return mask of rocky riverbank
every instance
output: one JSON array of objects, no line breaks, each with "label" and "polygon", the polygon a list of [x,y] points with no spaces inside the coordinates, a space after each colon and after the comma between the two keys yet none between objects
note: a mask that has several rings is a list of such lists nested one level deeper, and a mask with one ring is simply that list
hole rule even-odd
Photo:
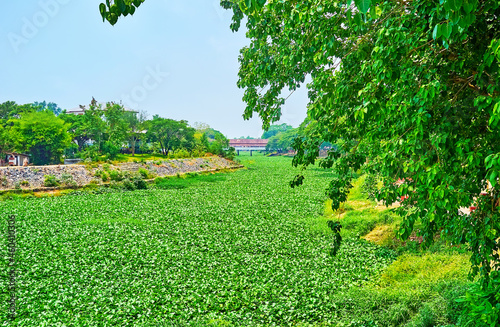
[{"label": "rocky riverbank", "polygon": [[83,165],[84,164],[70,165],[36,166],[20,167],[0,167],[0,190],[20,189],[39,189],[44,187],[45,176],[53,176],[58,180],[70,179],[78,186],[82,186],[94,183],[102,183],[102,179],[98,173],[104,170],[109,171],[134,172],[144,169],[148,171],[149,175],[155,177],[173,176],[193,172],[214,171],[224,169],[232,169],[241,167],[240,165],[232,161],[223,158],[215,157],[161,160],[142,162],[131,162],[115,164]]}]

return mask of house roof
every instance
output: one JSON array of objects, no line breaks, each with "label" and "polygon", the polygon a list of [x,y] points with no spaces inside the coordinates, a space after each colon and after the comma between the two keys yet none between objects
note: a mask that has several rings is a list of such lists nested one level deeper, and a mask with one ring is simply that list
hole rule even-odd
[{"label": "house roof", "polygon": [[31,154],[27,154],[12,152],[8,152],[4,153],[7,155],[22,156],[29,157],[30,155]]},{"label": "house roof", "polygon": [[229,141],[229,145],[235,147],[233,146],[248,147],[259,147],[266,146],[268,142],[268,139],[230,139]]}]

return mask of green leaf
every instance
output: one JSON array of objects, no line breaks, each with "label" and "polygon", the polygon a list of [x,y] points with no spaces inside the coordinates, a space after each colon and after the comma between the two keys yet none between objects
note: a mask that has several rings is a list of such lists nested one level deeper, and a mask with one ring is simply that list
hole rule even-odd
[{"label": "green leaf", "polygon": [[115,0],[115,4],[119,7],[118,8],[122,14],[126,12],[127,7],[124,1],[125,0]]},{"label": "green leaf", "polygon": [[450,23],[440,24],[439,27],[440,31],[438,32],[437,33],[441,35],[446,39],[447,39],[450,37],[452,30],[452,26]]},{"label": "green leaf", "polygon": [[106,18],[111,25],[115,25],[118,19],[118,16],[114,13],[112,12],[110,12],[108,13]]},{"label": "green leaf", "polygon": [[[110,12],[116,15],[117,18],[121,13],[121,12],[117,4],[113,4],[110,8]],[[109,19],[108,20],[109,22]]]},{"label": "green leaf", "polygon": [[353,19],[356,24],[356,25],[361,26],[363,21],[362,22],[361,12],[360,14],[359,12],[354,15]]},{"label": "green leaf", "polygon": [[435,25],[435,26],[433,30],[433,34],[432,35],[435,40],[441,36],[441,29],[439,27],[440,25],[439,24]]},{"label": "green leaf", "polygon": [[474,8],[477,1],[471,0],[464,0],[463,4],[463,8],[464,10],[467,14],[471,13]]},{"label": "green leaf", "polygon": [[103,3],[102,2],[99,6],[100,13],[104,23],[104,20],[105,22],[106,16],[107,8],[105,4]]},{"label": "green leaf", "polygon": [[267,1],[268,0],[256,0],[254,4],[254,6],[256,6],[259,10],[263,8]]},{"label": "green leaf", "polygon": [[498,171],[493,171],[490,175],[489,180],[492,186],[495,187],[497,183]]},{"label": "green leaf", "polygon": [[369,9],[371,4],[371,0],[355,0],[355,3],[357,7],[361,13],[365,14],[367,13]]},{"label": "green leaf", "polygon": [[459,11],[462,5],[462,0],[448,0],[450,4],[450,8],[455,11]]}]

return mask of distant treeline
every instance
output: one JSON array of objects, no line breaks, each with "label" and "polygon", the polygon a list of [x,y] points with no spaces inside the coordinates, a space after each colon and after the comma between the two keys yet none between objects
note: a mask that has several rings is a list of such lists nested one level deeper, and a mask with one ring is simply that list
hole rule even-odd
[{"label": "distant treeline", "polygon": [[115,159],[119,153],[128,153],[132,155],[139,153],[159,154],[169,157],[195,157],[211,153],[217,155],[230,156],[228,139],[220,132],[203,123],[196,123],[191,127],[186,120],[175,120],[155,115],[149,120],[146,113],[130,111],[120,104],[112,102],[100,104],[93,98],[89,106],[83,108],[80,114],[67,113],[54,103],[38,102],[21,105],[8,101],[0,104],[0,159],[4,158],[6,153],[13,152],[30,154],[30,162],[36,165],[57,164],[61,163],[63,158],[80,158],[90,160]]}]

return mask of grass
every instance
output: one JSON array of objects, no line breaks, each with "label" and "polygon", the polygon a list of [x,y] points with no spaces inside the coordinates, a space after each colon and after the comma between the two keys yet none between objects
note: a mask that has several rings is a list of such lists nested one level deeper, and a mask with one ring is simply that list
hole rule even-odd
[{"label": "grass", "polygon": [[343,227],[342,234],[344,238],[357,237],[382,246],[378,251],[378,255],[393,257],[399,256],[394,262],[382,271],[378,278],[371,280],[360,289],[350,289],[347,298],[337,298],[340,316],[345,318],[355,316],[359,317],[358,322],[350,321],[356,326],[460,326],[465,317],[461,315],[462,308],[455,300],[464,294],[472,283],[467,279],[469,268],[469,254],[460,248],[450,247],[439,238],[430,249],[423,249],[416,240],[404,242],[397,239],[396,234],[401,218],[394,214],[391,207],[387,208],[367,199],[362,191],[363,175],[355,181],[348,197],[348,201],[335,211],[331,210],[331,199],[325,203],[323,217],[319,219],[321,224],[330,219],[339,220]]}]

